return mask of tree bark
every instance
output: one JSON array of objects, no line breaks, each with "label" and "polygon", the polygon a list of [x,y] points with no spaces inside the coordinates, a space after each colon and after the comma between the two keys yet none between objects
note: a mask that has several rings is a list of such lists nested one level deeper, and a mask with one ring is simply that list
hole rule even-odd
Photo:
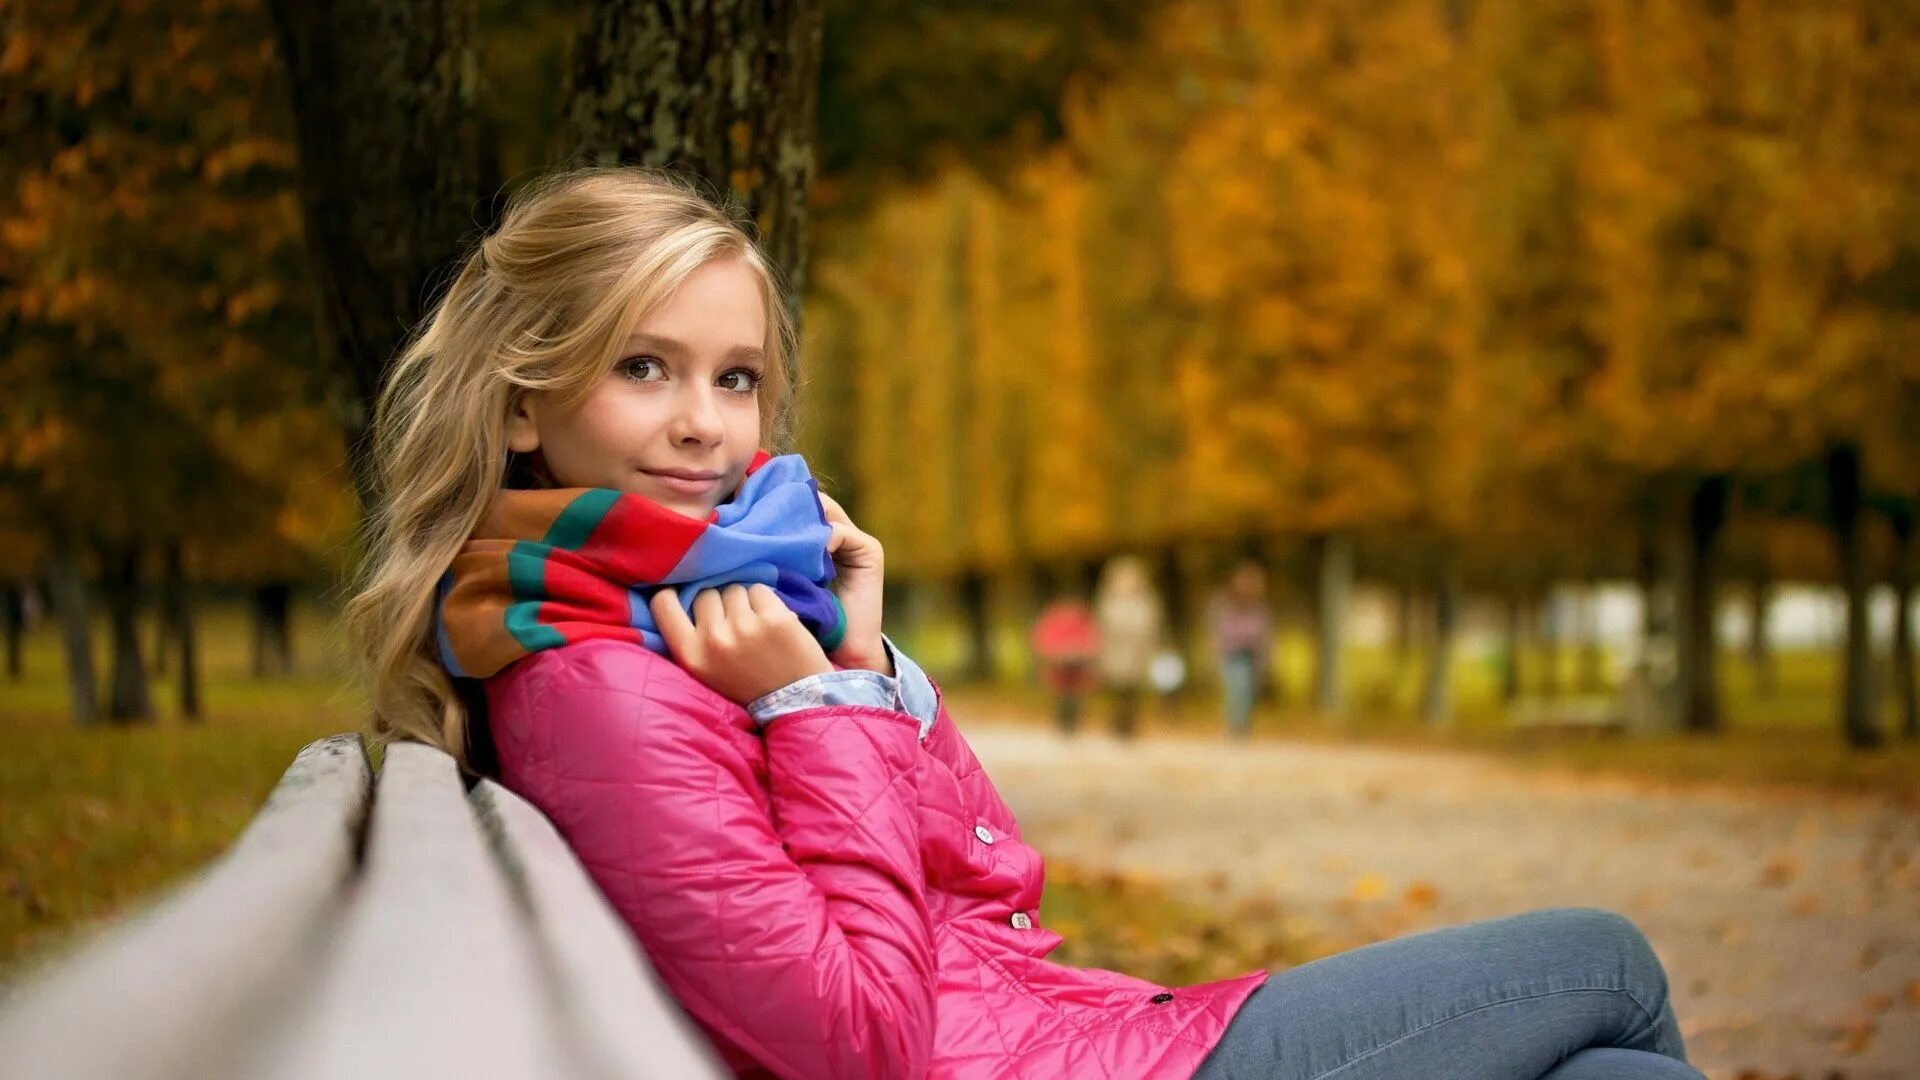
[{"label": "tree bark", "polygon": [[1894,594],[1894,620],[1892,668],[1894,692],[1900,710],[1902,738],[1909,740],[1920,739],[1920,688],[1916,688],[1912,618],[1915,518],[1913,506],[1902,504],[1889,514],[1895,538],[1891,578]]},{"label": "tree bark", "polygon": [[1442,555],[1434,580],[1434,630],[1422,698],[1422,712],[1427,723],[1436,726],[1446,725],[1452,721],[1452,663],[1456,628],[1459,585],[1455,556],[1449,551]]},{"label": "tree bark", "polygon": [[253,638],[252,667],[255,678],[263,678],[271,674],[283,677],[291,675],[293,668],[291,621],[291,586],[285,582],[269,582],[256,587],[253,600]]},{"label": "tree bark", "polygon": [[807,286],[807,197],[814,173],[823,12],[821,0],[791,0],[776,4],[738,0],[604,0],[594,5],[575,42],[571,92],[571,139],[584,160],[600,164],[633,163],[688,171],[735,199],[757,225],[760,245],[785,278],[795,310]]},{"label": "tree bark", "polygon": [[1665,529],[1661,516],[1650,511],[1641,523],[1636,563],[1636,579],[1642,602],[1640,636],[1633,664],[1633,683],[1637,687],[1635,723],[1650,729],[1667,730],[1674,726],[1677,692],[1675,673],[1678,658],[1679,614],[1676,599],[1681,561],[1679,547]]},{"label": "tree bark", "polygon": [[163,602],[162,623],[173,642],[178,663],[176,686],[178,714],[185,719],[196,722],[200,717],[200,691],[196,644],[189,593],[184,568],[183,554],[179,540],[169,540],[165,546],[163,558]]},{"label": "tree bark", "polygon": [[108,708],[108,719],[118,723],[140,722],[152,719],[152,705],[139,636],[139,612],[141,604],[140,546],[135,542],[127,541],[104,546],[101,553],[103,595],[108,611],[111,634],[111,679]]},{"label": "tree bark", "polygon": [[1343,656],[1353,571],[1351,541],[1346,535],[1336,533],[1317,537],[1314,542],[1318,580],[1316,611],[1317,644],[1316,657],[1316,706],[1323,713],[1338,714],[1344,706]]},{"label": "tree bark", "polygon": [[1689,500],[1683,623],[1681,646],[1682,728],[1692,733],[1718,732],[1722,725],[1718,693],[1715,607],[1719,540],[1726,516],[1730,485],[1726,476],[1711,476],[1698,481]]},{"label": "tree bark", "polygon": [[1598,694],[1605,689],[1604,658],[1600,612],[1601,587],[1598,581],[1589,581],[1582,596],[1579,664],[1578,673],[1580,691],[1585,694]]},{"label": "tree bark", "polygon": [[1402,581],[1396,589],[1394,648],[1394,670],[1397,678],[1412,660],[1414,631],[1413,623],[1415,615],[1415,590],[1411,581]]},{"label": "tree bark", "polygon": [[1861,468],[1858,447],[1843,444],[1830,450],[1827,457],[1830,516],[1838,550],[1846,609],[1840,712],[1843,737],[1852,748],[1869,749],[1882,743],[1871,686],[1870,648],[1868,614],[1868,577],[1861,524]]},{"label": "tree bark", "polygon": [[[477,0],[336,0],[328,3],[270,0],[289,77],[299,159],[299,191],[333,372],[336,401],[349,447],[360,448],[387,365],[432,302],[431,292],[474,228],[478,188],[477,125],[472,108],[476,68]],[[363,506],[373,506],[376,488],[363,451],[352,454],[352,475]]]},{"label": "tree bark", "polygon": [[47,568],[49,599],[54,614],[61,627],[71,713],[76,726],[88,726],[98,722],[99,714],[86,583],[77,560],[65,541],[56,537]]},{"label": "tree bark", "polygon": [[1776,670],[1770,644],[1768,625],[1773,594],[1773,585],[1769,571],[1763,562],[1752,578],[1750,597],[1750,619],[1747,655],[1752,674],[1756,697],[1767,699],[1773,698],[1777,690]]},{"label": "tree bark", "polygon": [[988,599],[989,583],[985,574],[977,570],[964,573],[958,583],[958,597],[969,643],[968,660],[965,676],[969,681],[980,682],[993,680],[997,669],[993,647],[993,638]]},{"label": "tree bark", "polygon": [[0,592],[0,603],[4,604],[6,668],[9,681],[20,682],[24,674],[23,651],[25,628],[25,585],[10,585]]},{"label": "tree bark", "polygon": [[1191,593],[1179,547],[1171,544],[1160,551],[1157,561],[1157,576],[1165,618],[1165,641],[1184,658],[1191,655],[1195,632]]},{"label": "tree bark", "polygon": [[1561,661],[1559,612],[1554,600],[1553,588],[1550,580],[1534,610],[1540,648],[1539,661],[1539,683],[1541,696],[1550,699],[1558,698],[1560,691],[1560,675]]},{"label": "tree bark", "polygon": [[1502,681],[1501,690],[1503,702],[1510,705],[1520,697],[1522,668],[1522,651],[1524,646],[1523,619],[1523,604],[1519,592],[1509,592],[1505,602],[1505,626],[1507,662],[1501,674]]}]

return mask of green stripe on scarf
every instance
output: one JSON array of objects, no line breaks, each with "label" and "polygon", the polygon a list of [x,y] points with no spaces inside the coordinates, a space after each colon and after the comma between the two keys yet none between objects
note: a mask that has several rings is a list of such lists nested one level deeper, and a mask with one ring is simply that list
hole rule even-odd
[{"label": "green stripe on scarf", "polygon": [[565,550],[575,550],[584,544],[619,497],[619,492],[607,489],[591,489],[571,501],[551,525],[545,537],[545,544]]},{"label": "green stripe on scarf", "polygon": [[545,598],[545,544],[521,541],[507,555],[508,572],[511,595],[519,599],[507,608],[504,619],[505,627],[522,647],[530,651],[556,647],[566,642],[559,630],[539,622],[539,607]]}]

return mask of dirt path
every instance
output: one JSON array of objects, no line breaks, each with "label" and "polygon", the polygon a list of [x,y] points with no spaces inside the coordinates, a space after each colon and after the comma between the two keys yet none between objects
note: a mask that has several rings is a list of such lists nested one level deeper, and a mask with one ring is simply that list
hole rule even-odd
[{"label": "dirt path", "polygon": [[972,724],[968,736],[1018,815],[1027,838],[1044,852],[1105,869],[1148,875],[1196,889],[1274,898],[1293,914],[1290,929],[1332,950],[1405,932],[1548,906],[1598,906],[1627,914],[1645,930],[1672,976],[1677,1006],[1695,1062],[1714,1077],[1874,1080],[1920,1076],[1920,814],[1879,801],[1810,795],[1653,789],[1621,782],[1520,771],[1485,758],[1384,749],[1269,742],[1235,746],[1194,739],[1159,738],[1127,747],[1099,737],[1069,743],[1043,730]]}]

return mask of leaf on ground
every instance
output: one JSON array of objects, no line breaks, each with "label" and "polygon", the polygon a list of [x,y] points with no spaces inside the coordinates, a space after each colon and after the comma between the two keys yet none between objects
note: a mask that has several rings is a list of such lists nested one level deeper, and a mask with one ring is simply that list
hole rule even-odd
[{"label": "leaf on ground", "polygon": [[1348,893],[1349,898],[1357,902],[1368,903],[1381,899],[1387,892],[1387,882],[1384,876],[1378,873],[1368,873],[1355,880]]},{"label": "leaf on ground", "polygon": [[1403,896],[1403,901],[1408,907],[1424,910],[1432,909],[1437,902],[1438,890],[1432,883],[1424,881],[1416,881],[1407,888]]},{"label": "leaf on ground", "polygon": [[1762,869],[1759,882],[1762,887],[1782,888],[1791,883],[1799,876],[1799,861],[1791,855],[1782,854],[1771,857]]}]

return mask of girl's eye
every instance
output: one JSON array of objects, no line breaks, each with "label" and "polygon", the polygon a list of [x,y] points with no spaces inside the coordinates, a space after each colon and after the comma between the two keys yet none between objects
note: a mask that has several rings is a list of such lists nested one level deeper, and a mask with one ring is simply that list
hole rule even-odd
[{"label": "girl's eye", "polygon": [[617,367],[617,371],[624,376],[635,381],[653,381],[665,375],[664,368],[661,362],[656,358],[640,356],[623,359]]},{"label": "girl's eye", "polygon": [[[720,377],[722,385],[727,389],[742,393],[751,393],[756,391],[763,377],[760,373],[747,369],[735,369],[724,374]],[[728,380],[734,380],[729,386]]]}]

